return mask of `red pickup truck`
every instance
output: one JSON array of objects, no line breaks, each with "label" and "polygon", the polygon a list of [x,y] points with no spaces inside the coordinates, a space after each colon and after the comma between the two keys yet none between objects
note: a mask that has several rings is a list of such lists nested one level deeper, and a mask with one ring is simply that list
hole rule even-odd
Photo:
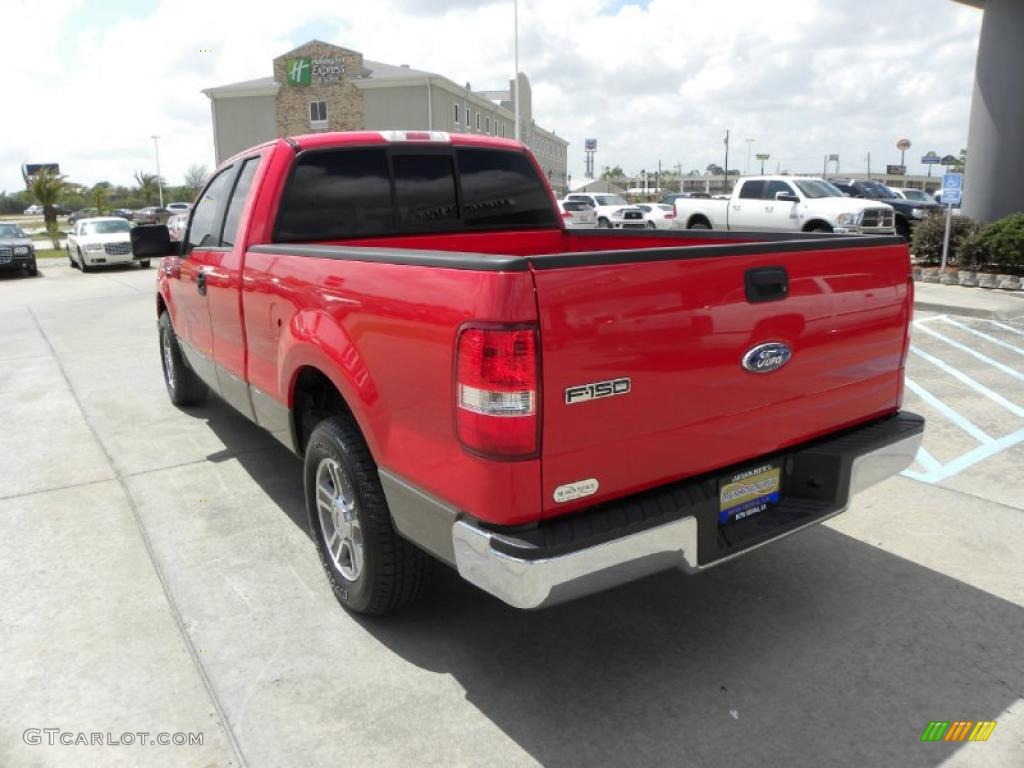
[{"label": "red pickup truck", "polygon": [[268,142],[225,161],[196,201],[182,244],[170,242],[165,226],[134,228],[135,255],[162,258],[156,303],[165,386],[176,405],[194,404],[211,390],[302,456],[310,528],[331,585],[346,609],[381,614],[406,602],[420,590],[430,559],[444,560],[475,585],[518,608],[545,606],[673,567],[693,573],[844,511],[854,493],[905,468],[915,459],[924,419],[901,410],[913,293],[907,246],[893,236],[564,229],[554,197],[529,150],[510,140],[429,132],[395,131],[301,136]]}]

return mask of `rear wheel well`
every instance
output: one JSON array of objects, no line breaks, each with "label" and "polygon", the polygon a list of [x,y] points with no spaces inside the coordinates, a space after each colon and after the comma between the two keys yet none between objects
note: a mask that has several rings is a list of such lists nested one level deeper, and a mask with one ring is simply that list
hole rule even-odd
[{"label": "rear wheel well", "polygon": [[688,220],[687,225],[688,229],[694,228],[695,224],[702,224],[707,225],[708,228],[711,228],[711,222],[707,217],[702,214],[695,214]]},{"label": "rear wheel well", "polygon": [[317,368],[309,366],[300,369],[296,377],[292,395],[292,425],[297,450],[300,455],[304,454],[306,445],[315,427],[324,419],[337,415],[346,417],[355,425],[356,423],[348,406],[341,394],[330,379]]},{"label": "rear wheel well", "polygon": [[832,232],[833,228],[831,224],[823,220],[812,220],[803,227],[803,232]]}]

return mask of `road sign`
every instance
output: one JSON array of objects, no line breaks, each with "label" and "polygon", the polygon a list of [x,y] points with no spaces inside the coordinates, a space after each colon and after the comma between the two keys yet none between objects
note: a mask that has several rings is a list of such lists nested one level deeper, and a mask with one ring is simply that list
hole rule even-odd
[{"label": "road sign", "polygon": [[947,166],[956,165],[960,163],[959,158],[951,155],[946,155],[941,159],[940,164]]},{"label": "road sign", "polygon": [[943,175],[942,188],[942,203],[951,206],[960,205],[963,180],[963,174],[959,173],[946,173]]},{"label": "road sign", "polygon": [[911,141],[907,139],[901,139],[896,143],[896,148],[902,151],[905,151],[911,148]]},{"label": "road sign", "polygon": [[926,154],[927,155],[922,156],[921,161],[922,164],[930,165],[935,164],[940,164],[942,161],[938,154],[933,151]]}]

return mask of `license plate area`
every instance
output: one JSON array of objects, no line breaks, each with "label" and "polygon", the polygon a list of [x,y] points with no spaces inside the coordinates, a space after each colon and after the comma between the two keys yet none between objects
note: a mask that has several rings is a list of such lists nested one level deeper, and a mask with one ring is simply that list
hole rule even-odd
[{"label": "license plate area", "polygon": [[781,501],[783,482],[783,464],[781,460],[763,463],[720,478],[718,482],[718,525],[725,526],[755,516],[776,505]]}]

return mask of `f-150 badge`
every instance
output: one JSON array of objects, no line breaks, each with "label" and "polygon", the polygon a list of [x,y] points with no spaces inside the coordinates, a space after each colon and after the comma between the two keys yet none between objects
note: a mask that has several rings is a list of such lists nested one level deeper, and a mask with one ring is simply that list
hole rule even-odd
[{"label": "f-150 badge", "polygon": [[571,405],[596,399],[628,394],[631,389],[631,381],[629,377],[573,386],[565,388],[565,405]]},{"label": "f-150 badge", "polygon": [[757,374],[773,372],[784,366],[790,359],[792,355],[790,348],[784,343],[773,342],[759,345],[747,351],[742,360],[742,365],[744,369]]}]

